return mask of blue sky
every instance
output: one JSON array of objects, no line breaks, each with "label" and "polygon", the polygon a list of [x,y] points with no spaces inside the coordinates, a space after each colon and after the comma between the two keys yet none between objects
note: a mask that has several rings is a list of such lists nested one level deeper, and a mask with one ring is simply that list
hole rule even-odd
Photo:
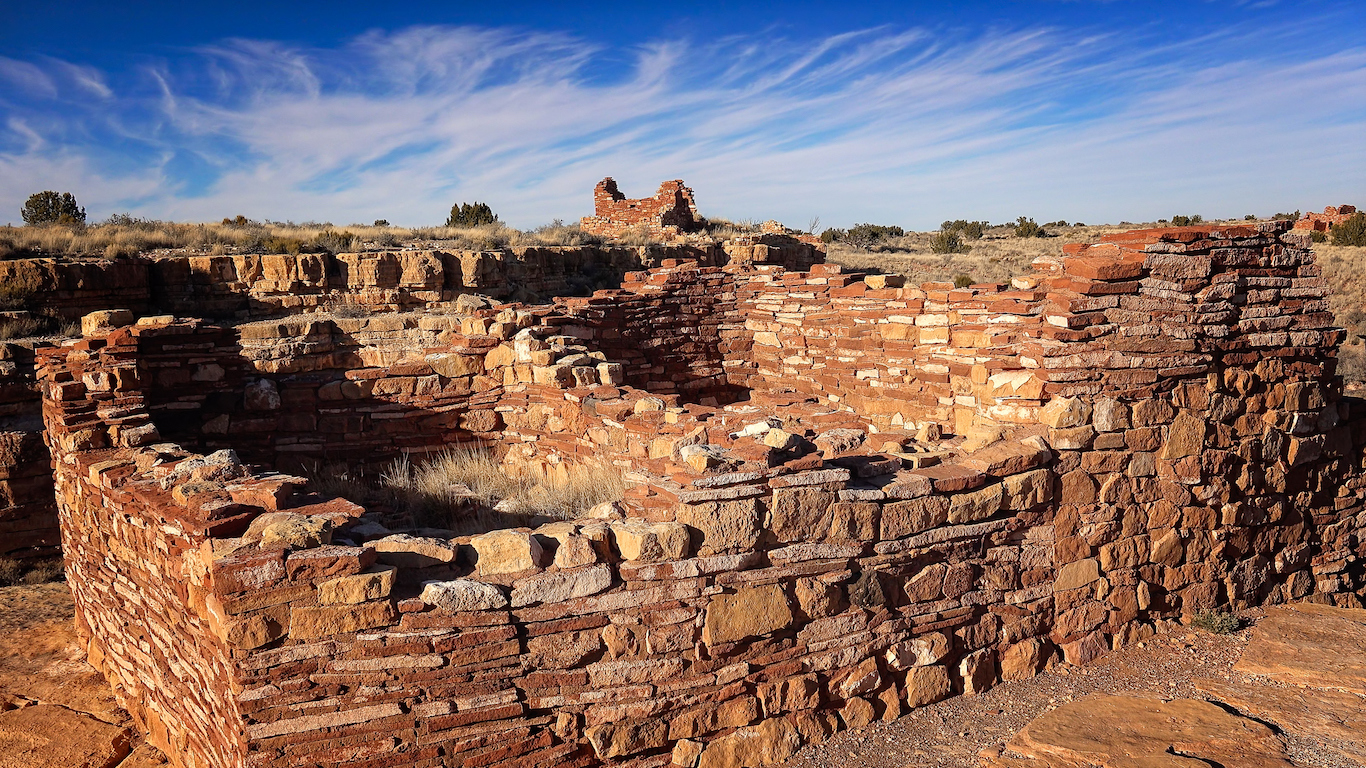
[{"label": "blue sky", "polygon": [[46,188],[74,192],[95,220],[117,212],[174,220],[213,220],[232,215],[296,221],[440,223],[453,201],[485,200],[511,224],[526,227],[591,213],[591,186],[611,174],[629,196],[647,196],[664,179],[681,178],[695,189],[702,214],[733,219],[778,219],[802,229],[817,215],[825,227],[868,221],[928,229],[946,218],[1141,221],[1183,213],[1231,217],[1366,200],[1366,9],[1347,2],[1113,2],[684,4],[676,3],[265,3],[249,1],[207,6],[168,2],[8,4],[0,31],[0,221],[15,219],[26,195]]}]

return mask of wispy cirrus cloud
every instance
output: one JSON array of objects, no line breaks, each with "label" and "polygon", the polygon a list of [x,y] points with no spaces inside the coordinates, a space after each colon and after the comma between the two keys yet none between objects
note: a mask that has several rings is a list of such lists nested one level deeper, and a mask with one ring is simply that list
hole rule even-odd
[{"label": "wispy cirrus cloud", "polygon": [[1313,32],[1307,23],[1273,30],[1232,28],[1184,40],[1165,33],[1024,29],[975,32],[877,28],[806,41],[740,35],[704,42],[664,39],[627,52],[608,50],[565,35],[465,27],[420,27],[363,34],[334,49],[307,48],[260,40],[227,40],[114,80],[91,68],[54,60],[0,61],[0,218],[38,188],[70,189],[98,216],[121,209],[163,218],[209,220],[240,213],[256,218],[433,223],[457,200],[484,199],[515,225],[587,214],[592,183],[614,174],[629,194],[647,195],[662,179],[683,177],[697,190],[704,213],[735,218],[775,216],[797,225],[818,214],[830,225],[872,220],[928,227],[945,218],[1145,219],[1180,211],[1232,214],[1337,201],[1366,193],[1366,47],[1291,57],[1285,44]]}]

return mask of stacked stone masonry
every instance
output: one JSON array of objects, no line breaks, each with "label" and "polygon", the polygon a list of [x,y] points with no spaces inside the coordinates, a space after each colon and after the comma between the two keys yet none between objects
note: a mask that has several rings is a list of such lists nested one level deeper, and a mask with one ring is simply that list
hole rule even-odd
[{"label": "stacked stone masonry", "polygon": [[1342,223],[1357,213],[1357,207],[1345,204],[1340,206],[1326,206],[1323,213],[1308,213],[1294,223],[1294,229],[1304,229],[1321,232],[1326,232],[1332,227]]},{"label": "stacked stone masonry", "polygon": [[581,218],[580,228],[588,233],[606,237],[618,237],[634,229],[656,235],[677,235],[701,229],[703,221],[698,214],[692,190],[680,180],[664,181],[653,197],[640,199],[628,199],[620,192],[614,179],[608,177],[599,182],[594,191],[594,215]]},{"label": "stacked stone masonry", "polygon": [[[304,254],[142,258],[114,261],[17,260],[0,263],[0,281],[36,286],[29,304],[68,320],[93,312],[127,308],[139,315],[173,314],[247,321],[238,335],[248,356],[256,355],[264,373],[302,373],[308,366],[342,372],[397,360],[395,350],[438,345],[439,332],[460,325],[461,318],[488,302],[460,300],[466,294],[527,298],[584,292],[601,283],[618,284],[624,272],[682,257],[703,264],[757,261],[802,269],[821,258],[817,250],[790,238],[771,237],[700,246],[520,248],[480,252],[399,251],[336,255]],[[59,540],[49,457],[42,440],[40,407],[33,369],[33,342],[0,344],[0,555],[29,557],[55,554]],[[297,463],[322,454],[309,448],[330,443],[311,437],[316,428],[335,429],[335,422],[310,415],[281,422],[238,419],[233,434],[220,433],[224,441],[250,447],[243,431],[279,432],[275,443]],[[186,367],[173,358],[158,375],[157,384],[171,391],[188,387],[206,392],[244,384],[235,338],[223,342],[219,367]],[[439,431],[411,423],[412,442],[439,446],[445,436]],[[344,461],[367,455],[362,441],[328,457]],[[325,317],[318,313],[340,313],[335,321],[303,319]],[[421,317],[430,309],[445,317]],[[380,414],[366,420],[367,426],[386,415]]]},{"label": "stacked stone masonry", "polygon": [[[678,260],[628,275],[620,289],[541,306],[505,305],[440,316],[285,321],[224,328],[198,321],[153,318],[37,353],[47,441],[53,457],[65,555],[88,654],[154,741],[182,766],[755,766],[778,763],[835,731],[1033,674],[1060,659],[1081,664],[1197,610],[1304,600],[1359,606],[1366,595],[1366,405],[1342,395],[1331,316],[1307,237],[1278,224],[1138,231],[1067,249],[1009,285],[906,285],[900,277],[849,274],[832,265],[775,266],[736,251],[725,266]],[[595,508],[590,518],[460,536],[393,534],[355,503],[310,492],[304,480],[241,464],[428,452],[471,439],[500,445],[510,467],[554,473],[581,461],[610,461],[633,483],[623,503]]]}]

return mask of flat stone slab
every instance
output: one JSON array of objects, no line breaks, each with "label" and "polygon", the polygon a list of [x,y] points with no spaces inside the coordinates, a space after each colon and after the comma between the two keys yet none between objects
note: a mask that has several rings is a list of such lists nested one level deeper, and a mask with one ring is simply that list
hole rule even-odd
[{"label": "flat stone slab", "polygon": [[1119,695],[1095,694],[1064,705],[1037,718],[1024,728],[1007,747],[1010,751],[1026,756],[1029,760],[1000,759],[996,765],[1035,768],[1079,768],[1084,765],[1111,768],[1207,768],[1211,764],[1232,768],[1290,768],[1283,742],[1273,729],[1260,722],[1234,714],[1212,703],[1195,699],[1166,700]]},{"label": "flat stone slab", "polygon": [[1305,603],[1271,608],[1253,630],[1252,639],[1235,669],[1250,674],[1270,677],[1282,682],[1350,692],[1366,697],[1366,609],[1352,609]]},{"label": "flat stone slab", "polygon": [[114,768],[131,752],[131,734],[129,729],[105,723],[87,715],[57,706],[41,704],[0,712],[0,768]]},{"label": "flat stone slab", "polygon": [[1366,697],[1344,691],[1312,690],[1294,687],[1201,679],[1193,682],[1199,690],[1243,713],[1271,723],[1286,733],[1320,740],[1327,748],[1335,750],[1351,761],[1366,767]]}]

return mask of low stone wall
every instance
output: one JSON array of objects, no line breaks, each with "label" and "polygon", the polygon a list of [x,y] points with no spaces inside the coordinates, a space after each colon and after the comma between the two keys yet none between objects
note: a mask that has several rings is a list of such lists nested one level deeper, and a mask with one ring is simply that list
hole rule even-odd
[{"label": "low stone wall", "polygon": [[109,260],[31,259],[0,262],[0,280],[34,286],[27,303],[44,314],[72,320],[98,310],[127,309],[139,315],[160,313],[240,320],[350,307],[380,312],[451,302],[463,293],[477,293],[506,299],[546,301],[552,296],[581,294],[606,285],[617,285],[623,272],[655,266],[663,260],[685,258],[708,264],[723,264],[727,258],[724,245],[671,246],[634,247],[565,246],[561,247],[520,247],[483,251],[414,250],[341,254],[254,254],[226,256],[162,256]]},{"label": "low stone wall", "polygon": [[41,406],[33,375],[33,344],[17,343],[0,343],[0,556],[20,558],[51,556],[59,553],[59,534],[49,454],[42,440]]},{"label": "low stone wall", "polygon": [[[48,441],[57,467],[65,549],[91,654],[156,741],[183,765],[517,765],[754,766],[778,763],[833,732],[1065,662],[1085,663],[1113,647],[1143,639],[1196,610],[1306,600],[1358,606],[1366,595],[1366,406],[1344,397],[1333,367],[1336,342],[1308,245],[1277,227],[1143,231],[1068,252],[1007,290],[898,286],[825,267],[801,273],[737,262],[723,268],[677,263],[628,278],[623,290],[534,309],[488,308],[462,317],[347,326],[221,329],[194,322],[151,321],[39,353]],[[310,495],[297,478],[247,472],[221,445],[278,460],[313,435],[313,448],[403,451],[476,436],[501,439],[511,462],[552,468],[595,457],[626,468],[634,484],[623,505],[600,507],[587,519],[442,539],[389,533],[353,503]],[[718,375],[750,398],[704,404],[683,385]],[[629,334],[690,313],[716,321],[659,325],[665,344],[654,353]],[[210,442],[197,452],[161,442],[180,412],[185,438]],[[937,442],[931,433],[946,413],[968,438]],[[787,354],[745,361],[771,332]],[[897,409],[862,408],[882,387]]]}]

